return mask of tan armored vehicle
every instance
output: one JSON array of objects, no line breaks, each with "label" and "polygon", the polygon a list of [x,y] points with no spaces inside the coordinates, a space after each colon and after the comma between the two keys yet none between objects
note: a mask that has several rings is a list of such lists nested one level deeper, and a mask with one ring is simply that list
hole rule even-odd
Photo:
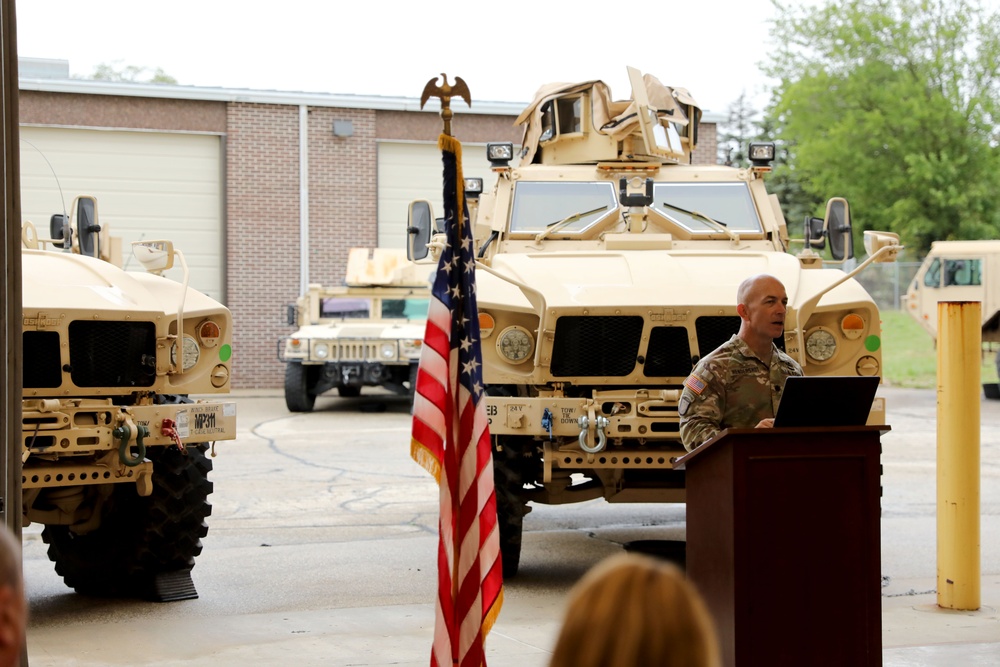
[{"label": "tan armored vehicle", "polygon": [[1000,240],[970,240],[966,241],[944,241],[934,242],[908,289],[906,296],[906,309],[933,338],[937,338],[938,301],[978,301],[982,303],[982,332],[983,342],[1000,343]]},{"label": "tan armored vehicle", "polygon": [[294,334],[279,341],[279,358],[287,363],[284,389],[287,408],[295,413],[313,410],[316,397],[334,388],[344,397],[358,397],[362,387],[382,387],[401,395],[412,394],[425,326],[429,297],[428,268],[408,262],[402,250],[354,248],[350,251],[345,285],[332,288],[313,283],[288,311],[288,324],[300,327]]},{"label": "tan armored vehicle", "polygon": [[[168,240],[136,243],[133,251],[149,272],[126,272],[109,261],[121,248],[98,224],[96,201],[91,197],[78,197],[72,223],[63,215],[52,216],[49,239],[41,239],[30,221],[22,226],[23,306],[23,522],[44,524],[42,535],[56,569],[68,586],[86,594],[172,600],[198,597],[189,574],[208,528],[211,461],[205,456],[209,442],[236,438],[236,403],[219,400],[192,400],[188,395],[228,393],[230,389],[232,320],[229,309],[186,285],[186,263]],[[176,256],[185,268],[185,285],[158,275],[171,267]]]},{"label": "tan armored vehicle", "polygon": [[[690,94],[630,68],[632,98],[615,102],[601,81],[545,86],[516,121],[524,126],[523,145],[491,144],[486,149],[497,179],[472,208],[477,258],[477,289],[488,412],[495,450],[494,463],[505,577],[518,570],[523,515],[529,502],[559,504],[602,497],[611,502],[685,502],[684,472],[673,470],[672,459],[685,453],[679,439],[677,406],[683,382],[698,360],[738,331],[740,320],[734,307],[738,283],[751,275],[770,272],[784,282],[789,298],[787,329],[779,345],[801,362],[807,374],[876,376],[882,373],[880,318],[875,302],[852,276],[839,269],[826,269],[813,249],[789,255],[789,240],[778,200],[764,188],[775,146],[767,142],[751,146],[752,168],[692,165],[701,111]],[[809,226],[808,246],[819,247],[829,240],[839,259],[853,254],[847,201],[832,199],[825,219]],[[411,203],[408,249],[418,258],[434,247],[433,213],[426,202]],[[891,235],[868,233],[865,244],[877,260],[894,260],[898,239]],[[877,398],[873,422],[883,423],[882,402]]]},{"label": "tan armored vehicle", "polygon": [[[937,341],[938,301],[981,301],[982,332],[982,343],[990,345],[1000,342],[1000,240],[969,240],[965,241],[944,241],[934,242],[909,287],[905,299],[905,309]],[[996,367],[1000,376],[1000,354],[996,354]]]}]

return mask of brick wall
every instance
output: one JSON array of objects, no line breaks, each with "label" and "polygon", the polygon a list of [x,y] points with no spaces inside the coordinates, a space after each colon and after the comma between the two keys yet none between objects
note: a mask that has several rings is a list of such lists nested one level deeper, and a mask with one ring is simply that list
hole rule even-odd
[{"label": "brick wall", "polygon": [[[342,285],[349,249],[353,247],[375,247],[377,243],[377,151],[375,139],[375,111],[359,109],[315,108],[309,111],[309,216],[310,220],[309,267],[309,281],[328,285]],[[334,120],[352,122],[353,135],[349,137],[335,137],[332,130]]]},{"label": "brick wall", "polygon": [[283,364],[277,360],[275,351],[278,338],[289,333],[284,323],[284,305],[294,300],[299,290],[299,174],[298,159],[299,113],[298,106],[231,103],[228,110],[226,152],[227,295],[234,322],[232,386],[236,388],[271,387],[282,386]]},{"label": "brick wall", "polygon": [[717,128],[715,123],[701,123],[698,132],[698,143],[695,148],[692,163],[702,165],[713,165],[718,163],[717,150]]},{"label": "brick wall", "polygon": [[[227,181],[227,293],[234,320],[234,388],[267,388],[283,386],[285,364],[276,357],[277,340],[294,332],[295,328],[286,324],[286,307],[300,295],[299,112],[298,106],[233,103],[229,105],[226,157]],[[342,284],[349,248],[357,246],[374,247],[377,242],[377,193],[375,117],[374,110],[315,107],[308,111],[309,217],[308,281],[329,285]],[[353,135],[348,137],[333,136],[333,121],[352,121]]]}]

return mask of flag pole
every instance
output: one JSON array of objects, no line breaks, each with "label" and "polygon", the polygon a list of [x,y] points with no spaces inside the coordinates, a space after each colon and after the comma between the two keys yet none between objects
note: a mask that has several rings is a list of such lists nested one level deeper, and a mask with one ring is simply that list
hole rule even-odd
[{"label": "flag pole", "polygon": [[426,83],[421,99],[421,109],[431,96],[440,98],[444,130],[439,139],[444,169],[444,238],[434,279],[414,395],[411,456],[438,479],[440,494],[438,565],[438,588],[434,639],[431,655],[431,667],[485,667],[485,637],[497,618],[503,599],[502,569],[493,474],[492,448],[485,403],[485,389],[475,282],[474,240],[465,203],[460,142],[451,135],[451,97],[459,97],[471,106],[468,86],[457,76],[453,86],[442,73],[440,86],[436,77]]}]

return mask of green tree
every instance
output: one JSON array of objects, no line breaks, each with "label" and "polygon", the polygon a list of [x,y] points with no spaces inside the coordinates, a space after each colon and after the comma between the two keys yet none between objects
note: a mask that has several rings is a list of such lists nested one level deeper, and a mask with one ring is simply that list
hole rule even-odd
[{"label": "green tree", "polygon": [[748,167],[749,163],[747,156],[747,148],[749,144],[760,132],[756,120],[760,112],[751,106],[745,91],[728,108],[727,120],[720,124],[717,149],[719,162],[728,166]]},{"label": "green tree", "polygon": [[774,0],[777,13],[770,31],[775,48],[763,68],[768,75],[780,81],[767,114],[791,149],[795,178],[805,195],[821,200],[833,194],[850,199],[855,227],[896,231],[917,256],[923,254],[933,240],[1000,237],[1000,157],[997,122],[1000,103],[1000,15],[968,0],[851,0],[791,8]]},{"label": "green tree", "polygon": [[178,84],[177,80],[173,77],[166,74],[162,68],[154,69],[132,65],[124,65],[121,60],[98,64],[89,78],[95,80],[122,82],[134,82],[168,84]]}]

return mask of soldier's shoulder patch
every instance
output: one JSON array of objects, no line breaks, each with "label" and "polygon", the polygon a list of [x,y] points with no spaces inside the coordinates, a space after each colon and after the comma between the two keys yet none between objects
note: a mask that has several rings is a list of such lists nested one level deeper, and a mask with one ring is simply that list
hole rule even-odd
[{"label": "soldier's shoulder patch", "polygon": [[690,375],[685,381],[684,385],[696,394],[701,395],[707,386],[705,382],[695,375]]},{"label": "soldier's shoulder patch", "polygon": [[689,408],[691,403],[688,397],[682,396],[678,404],[678,413],[680,416],[684,416]]}]

